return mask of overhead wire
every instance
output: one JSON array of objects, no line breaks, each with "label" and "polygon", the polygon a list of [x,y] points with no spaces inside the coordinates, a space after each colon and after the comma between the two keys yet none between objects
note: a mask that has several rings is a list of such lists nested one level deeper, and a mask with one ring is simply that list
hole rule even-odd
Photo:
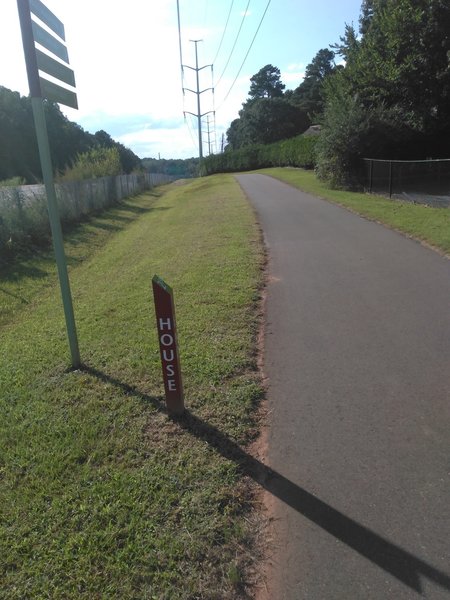
[{"label": "overhead wire", "polygon": [[181,83],[183,90],[183,97],[184,95],[184,71],[182,53],[182,46],[181,29],[180,8],[179,4],[179,0],[177,0],[177,12],[178,28],[179,50],[180,61],[181,73]]},{"label": "overhead wire", "polygon": [[223,76],[226,71],[230,61],[233,54],[238,40],[242,29],[243,24],[248,12],[248,10],[251,0],[248,0],[246,8],[243,14],[240,26],[238,31],[232,48],[227,61],[221,75],[220,76],[215,86],[219,85],[220,81],[222,80]]},{"label": "overhead wire", "polygon": [[183,107],[184,123],[187,128],[194,148],[196,148],[196,143],[194,139],[191,127],[185,111],[185,102],[184,79],[184,67],[183,62],[182,43],[181,26],[180,7],[179,0],[177,0],[177,12],[178,30],[179,52],[180,61],[181,77],[182,97]]},{"label": "overhead wire", "polygon": [[[245,19],[248,15],[251,0],[248,0],[239,27],[226,63],[216,84],[212,80],[213,100],[213,145],[217,146],[216,112],[215,103],[215,87],[218,86],[226,72],[239,40]],[[181,81],[183,97],[183,110],[185,123],[187,127],[194,147],[196,146],[189,120],[184,109],[185,105],[185,92],[184,83],[185,77],[183,60],[181,22],[180,9],[180,1],[177,0],[178,42],[179,40],[179,52],[181,75]],[[268,0],[267,4],[256,31],[236,76],[226,95],[218,108],[220,109],[228,98],[241,72],[255,41],[272,0]],[[235,0],[231,0],[224,29],[221,38],[213,63],[215,63],[222,47],[228,27]],[[208,10],[208,0],[205,0],[204,20],[206,21]],[[212,69],[213,74],[213,65],[211,65]]]},{"label": "overhead wire", "polygon": [[258,26],[245,56],[240,67],[236,76],[231,86],[223,100],[218,108],[219,109],[221,108],[227,99],[233,88],[241,72],[247,58],[252,48],[254,42],[260,29],[268,9],[271,3],[271,0],[268,0],[268,2],[265,9]]},{"label": "overhead wire", "polygon": [[216,117],[216,113],[214,109],[213,116],[213,122],[214,140],[214,147],[217,153],[217,128]]},{"label": "overhead wire", "polygon": [[189,123],[189,121],[186,115],[186,113],[184,113],[184,121],[189,133],[193,146],[194,149],[197,150],[197,142],[195,141],[191,127]]},{"label": "overhead wire", "polygon": [[214,64],[216,61],[222,46],[223,41],[228,27],[229,21],[233,7],[234,3],[234,0],[231,0],[230,8],[229,9],[228,14],[225,25],[219,45],[215,56],[212,62]]}]

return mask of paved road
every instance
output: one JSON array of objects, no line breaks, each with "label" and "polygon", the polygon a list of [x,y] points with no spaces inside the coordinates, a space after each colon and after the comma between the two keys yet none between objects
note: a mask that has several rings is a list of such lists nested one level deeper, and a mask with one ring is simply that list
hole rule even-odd
[{"label": "paved road", "polygon": [[398,600],[419,598],[450,599],[450,261],[399,234],[268,177],[248,174],[236,177],[256,209],[266,237],[270,259],[270,282],[268,287],[265,368],[269,381],[268,401],[270,410],[268,463],[276,473],[266,487],[275,495],[275,542],[272,546],[274,568],[268,590],[271,600]]}]

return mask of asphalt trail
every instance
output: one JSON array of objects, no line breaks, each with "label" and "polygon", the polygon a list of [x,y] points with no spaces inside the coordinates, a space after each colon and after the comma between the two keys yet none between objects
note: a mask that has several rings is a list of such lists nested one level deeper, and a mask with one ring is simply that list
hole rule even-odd
[{"label": "asphalt trail", "polygon": [[265,370],[269,380],[269,433],[268,468],[249,463],[246,470],[275,498],[275,540],[271,548],[273,566],[268,596],[274,600],[398,600],[418,598],[442,599],[450,597],[450,261],[397,233],[263,175],[247,174],[235,176],[256,210],[266,238],[270,260],[265,347]]}]

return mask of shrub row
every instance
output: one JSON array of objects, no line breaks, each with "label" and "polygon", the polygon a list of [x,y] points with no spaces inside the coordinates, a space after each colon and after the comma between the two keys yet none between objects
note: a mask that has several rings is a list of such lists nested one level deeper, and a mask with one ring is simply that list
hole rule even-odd
[{"label": "shrub row", "polygon": [[263,145],[254,145],[235,150],[228,150],[223,153],[206,157],[203,162],[202,174],[209,175],[217,173],[244,171],[262,168],[281,166],[291,166],[311,169],[315,167],[316,161],[316,150],[317,136],[307,136],[302,135],[271,144]]}]

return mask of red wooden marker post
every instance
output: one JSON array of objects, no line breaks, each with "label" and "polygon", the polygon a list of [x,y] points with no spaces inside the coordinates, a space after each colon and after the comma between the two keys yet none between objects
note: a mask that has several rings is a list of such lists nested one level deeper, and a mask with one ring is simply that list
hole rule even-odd
[{"label": "red wooden marker post", "polygon": [[170,415],[181,415],[184,411],[184,398],[176,332],[175,310],[173,300],[173,290],[162,279],[155,275],[152,280],[160,352],[167,407]]}]

